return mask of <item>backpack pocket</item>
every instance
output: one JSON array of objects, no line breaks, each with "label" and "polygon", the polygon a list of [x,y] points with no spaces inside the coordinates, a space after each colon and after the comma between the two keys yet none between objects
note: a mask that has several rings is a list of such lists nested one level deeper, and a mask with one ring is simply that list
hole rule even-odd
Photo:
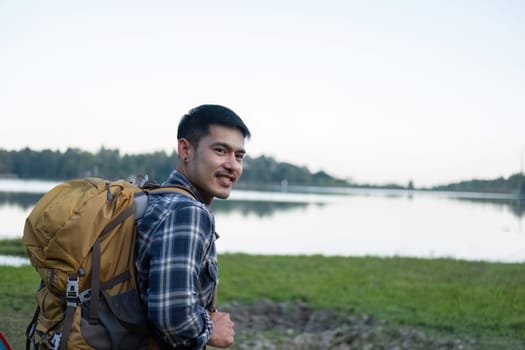
[{"label": "backpack pocket", "polygon": [[132,289],[125,292],[112,296],[105,292],[101,293],[102,297],[99,300],[99,313],[98,318],[99,322],[95,323],[90,323],[88,318],[89,314],[89,308],[91,301],[87,301],[82,304],[82,316],[80,322],[80,331],[86,343],[98,350],[134,349],[147,349],[149,344],[149,338],[150,334],[147,325],[136,291]]},{"label": "backpack pocket", "polygon": [[38,317],[34,326],[34,343],[39,344],[39,348],[51,348],[52,346],[55,333],[57,331],[63,320],[63,312],[62,303],[60,299],[50,292],[47,288],[43,287],[37,293],[36,297],[39,310],[38,313]]}]

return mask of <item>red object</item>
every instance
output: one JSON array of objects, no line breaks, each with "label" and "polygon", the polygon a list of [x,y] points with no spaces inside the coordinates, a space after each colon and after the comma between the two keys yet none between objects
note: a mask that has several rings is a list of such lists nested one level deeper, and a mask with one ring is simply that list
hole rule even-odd
[{"label": "red object", "polygon": [[0,350],[12,350],[9,344],[5,338],[3,334],[3,333],[0,332]]}]

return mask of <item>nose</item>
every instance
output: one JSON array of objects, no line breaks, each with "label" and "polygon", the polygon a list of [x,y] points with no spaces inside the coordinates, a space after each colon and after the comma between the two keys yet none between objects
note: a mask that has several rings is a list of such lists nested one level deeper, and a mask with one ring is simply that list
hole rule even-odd
[{"label": "nose", "polygon": [[231,153],[225,162],[224,165],[225,168],[231,171],[240,172],[238,173],[242,172],[242,160],[238,159],[234,153]]}]

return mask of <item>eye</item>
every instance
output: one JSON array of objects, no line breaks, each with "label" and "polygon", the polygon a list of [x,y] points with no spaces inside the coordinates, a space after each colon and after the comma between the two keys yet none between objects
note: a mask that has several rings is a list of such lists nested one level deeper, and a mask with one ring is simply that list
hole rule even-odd
[{"label": "eye", "polygon": [[245,154],[243,153],[236,153],[235,156],[237,160],[243,160],[245,156]]},{"label": "eye", "polygon": [[223,147],[216,147],[215,150],[215,152],[221,155],[225,154],[226,152],[225,148]]}]

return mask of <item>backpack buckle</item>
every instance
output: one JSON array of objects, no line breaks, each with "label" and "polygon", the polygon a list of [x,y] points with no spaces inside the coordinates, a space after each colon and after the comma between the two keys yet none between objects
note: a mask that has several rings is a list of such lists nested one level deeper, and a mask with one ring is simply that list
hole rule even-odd
[{"label": "backpack buckle", "polygon": [[86,302],[90,300],[91,298],[91,289],[87,289],[79,294],[79,301],[81,304]]},{"label": "backpack buckle", "polygon": [[50,341],[50,350],[58,350],[59,348],[60,342],[62,335],[61,333],[57,332],[55,332],[51,340]]},{"label": "backpack buckle", "polygon": [[67,306],[76,306],[77,304],[78,299],[79,295],[79,280],[78,276],[74,275],[69,275],[67,282],[66,289],[66,294]]}]

